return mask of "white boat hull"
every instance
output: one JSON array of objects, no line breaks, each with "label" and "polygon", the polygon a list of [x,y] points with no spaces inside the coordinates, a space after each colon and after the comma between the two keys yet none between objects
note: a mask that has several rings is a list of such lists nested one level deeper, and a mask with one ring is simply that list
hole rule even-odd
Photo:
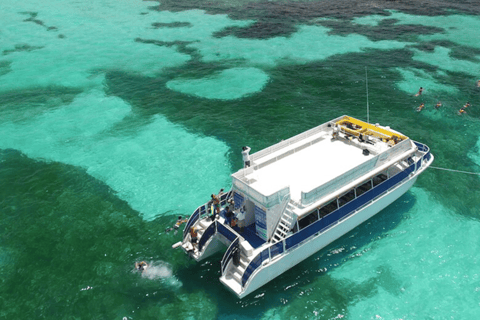
[{"label": "white boat hull", "polygon": [[275,257],[272,261],[266,263],[255,271],[251,276],[245,287],[244,291],[236,292],[230,288],[233,291],[241,298],[246,296],[312,255],[347,233],[379,212],[396,200],[410,189],[417,179],[419,172],[404,182],[364,207],[354,214],[349,216],[318,235],[300,245],[296,248],[289,251],[286,254]]}]

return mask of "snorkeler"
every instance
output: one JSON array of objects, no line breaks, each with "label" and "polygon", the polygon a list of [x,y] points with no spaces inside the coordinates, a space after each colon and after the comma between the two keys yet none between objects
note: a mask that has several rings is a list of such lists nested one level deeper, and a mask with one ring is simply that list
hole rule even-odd
[{"label": "snorkeler", "polygon": [[148,264],[144,261],[140,261],[142,262],[135,262],[135,268],[137,271],[141,271],[142,272],[146,270],[148,266]]},{"label": "snorkeler", "polygon": [[421,104],[417,109],[416,111],[418,112],[422,111],[422,110],[425,106],[424,102],[423,104],[422,102]]},{"label": "snorkeler", "polygon": [[463,107],[459,110],[458,115],[463,115],[461,114],[466,113],[465,109],[463,108],[465,107]]},{"label": "snorkeler", "polygon": [[435,109],[439,110],[438,109],[442,106],[442,104],[440,101],[436,103],[438,104],[435,105]]},{"label": "snorkeler", "polygon": [[416,96],[420,96],[423,92],[423,87],[420,87],[419,90],[415,95]]},{"label": "snorkeler", "polygon": [[463,107],[462,109],[465,109],[469,107],[470,105],[470,104],[468,101]]},{"label": "snorkeler", "polygon": [[170,228],[168,228],[164,231],[167,233],[173,230],[175,230],[175,234],[176,234],[178,230],[181,225],[182,224],[187,222],[189,220],[187,219],[182,219],[182,216],[179,216],[174,226]]}]

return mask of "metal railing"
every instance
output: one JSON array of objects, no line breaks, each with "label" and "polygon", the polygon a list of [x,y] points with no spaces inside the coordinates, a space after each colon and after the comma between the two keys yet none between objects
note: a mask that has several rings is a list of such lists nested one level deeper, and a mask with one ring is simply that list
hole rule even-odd
[{"label": "metal railing", "polygon": [[338,177],[319,186],[308,192],[301,192],[301,204],[304,206],[308,206],[321,198],[342,186],[347,184],[362,176],[367,172],[371,171],[372,169],[381,165],[386,161],[406,151],[412,147],[410,140],[404,140],[386,151],[374,157],[366,162],[355,167]]},{"label": "metal railing", "polygon": [[[202,217],[208,212],[208,206],[210,203],[210,201],[198,207],[190,217],[187,222],[183,231],[183,238],[187,237],[188,232],[193,225]],[[226,205],[226,204],[228,200],[232,195],[233,191],[231,190],[222,194],[220,197],[220,205],[222,206]]]},{"label": "metal railing", "polygon": [[232,241],[239,236],[230,229],[221,223],[218,223],[217,226],[217,232],[221,234],[227,239],[230,241]]},{"label": "metal railing", "polygon": [[237,237],[230,245],[226,252],[225,253],[221,261],[221,270],[223,276],[229,261],[232,259],[236,249],[237,251],[238,249],[239,237]]},{"label": "metal railing", "polygon": [[252,199],[266,208],[270,208],[278,204],[285,195],[290,193],[290,189],[289,186],[284,187],[275,192],[270,195],[266,196],[262,194],[253,188],[243,181],[239,179],[234,179],[233,183],[237,190],[243,193],[245,198]]},{"label": "metal railing", "polygon": [[198,251],[199,253],[202,251],[203,247],[206,243],[216,232],[216,226],[217,222],[215,221],[210,224],[202,235],[199,242],[198,247]]}]

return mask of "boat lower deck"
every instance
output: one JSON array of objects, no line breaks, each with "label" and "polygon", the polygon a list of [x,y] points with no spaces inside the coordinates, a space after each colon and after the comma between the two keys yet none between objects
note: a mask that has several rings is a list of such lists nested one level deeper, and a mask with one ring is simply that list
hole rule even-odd
[{"label": "boat lower deck", "polygon": [[[265,243],[265,240],[261,239],[256,233],[256,228],[255,223],[245,227],[242,233],[241,234],[240,229],[238,226],[230,227],[232,229],[238,234],[244,238],[252,247],[254,249],[256,249]],[[225,214],[225,210],[220,211],[220,217],[222,217],[225,221],[226,219]]]}]

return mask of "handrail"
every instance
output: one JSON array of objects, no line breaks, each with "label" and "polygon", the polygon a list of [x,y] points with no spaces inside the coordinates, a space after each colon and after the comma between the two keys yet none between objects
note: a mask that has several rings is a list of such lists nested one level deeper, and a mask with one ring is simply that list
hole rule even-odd
[{"label": "handrail", "polygon": [[379,154],[365,162],[353,168],[334,179],[324,183],[307,192],[301,192],[301,201],[302,205],[306,206],[310,205],[321,198],[328,194],[333,190],[337,189],[339,185],[345,185],[353,181],[368,172],[381,165],[388,159],[391,159],[397,155],[406,151],[411,148],[411,144],[409,140],[404,140],[389,149]]},{"label": "handrail", "polygon": [[206,243],[216,232],[216,221],[212,222],[202,235],[199,242],[198,247],[198,252],[201,252],[203,248],[203,247]]},{"label": "handrail", "polygon": [[187,222],[183,231],[183,237],[185,238],[187,235],[190,228],[198,219],[200,215],[199,213],[202,206],[199,206],[190,217]]},{"label": "handrail", "polygon": [[259,151],[251,155],[251,160],[254,161],[267,155],[277,151],[281,149],[286,146],[290,145],[299,141],[305,138],[307,138],[321,131],[331,123],[333,123],[343,118],[345,116],[342,116],[327,122],[319,125],[306,131],[289,138],[269,147]]},{"label": "handrail", "polygon": [[271,240],[277,229],[279,225],[287,207],[290,200],[290,194],[288,194],[284,196],[284,198],[281,203],[283,204],[282,206],[281,213],[278,220],[277,224],[276,224],[274,229],[273,227],[273,232],[269,240],[271,241]]},{"label": "handrail", "polygon": [[[190,228],[208,209],[207,207],[210,202],[211,201],[209,201],[204,204],[198,207],[190,217],[187,222],[183,231],[183,237],[185,238],[187,235]],[[220,205],[225,205],[231,196],[233,192],[232,188],[230,191],[221,195],[221,200]]]},{"label": "handrail", "polygon": [[224,275],[225,269],[228,264],[229,260],[230,261],[234,254],[234,250],[237,248],[239,241],[239,237],[237,237],[230,245],[226,252],[225,253],[221,261],[221,269],[222,275]]},{"label": "handrail", "polygon": [[232,241],[239,236],[235,233],[229,228],[223,224],[222,223],[218,223],[217,226],[217,232],[223,235],[227,240]]}]

